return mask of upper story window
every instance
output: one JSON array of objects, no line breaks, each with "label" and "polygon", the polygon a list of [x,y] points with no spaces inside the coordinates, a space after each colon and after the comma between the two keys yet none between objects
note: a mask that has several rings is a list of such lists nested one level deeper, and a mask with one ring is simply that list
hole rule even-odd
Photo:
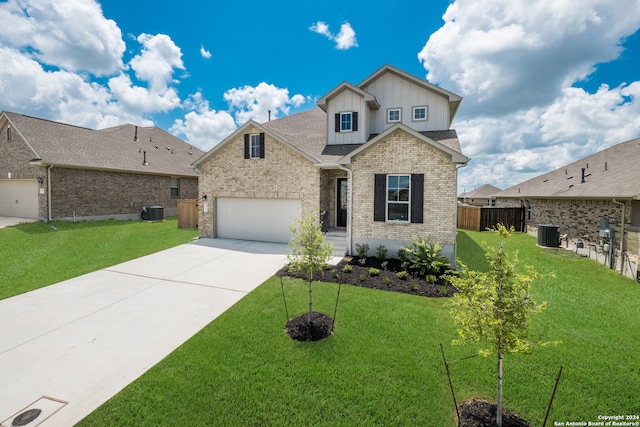
[{"label": "upper story window", "polygon": [[260,158],[260,152],[261,154],[260,145],[260,135],[258,134],[251,134],[250,137],[250,158],[255,159]]},{"label": "upper story window", "polygon": [[180,179],[178,178],[171,178],[170,187],[170,194],[172,198],[178,198],[180,195]]},{"label": "upper story window", "polygon": [[428,110],[427,106],[416,106],[418,107],[413,107],[413,121],[424,121],[428,120]]},{"label": "upper story window", "polygon": [[259,133],[257,134],[244,134],[244,159],[260,159],[265,158],[265,133]]},{"label": "upper story window", "polygon": [[390,122],[400,122],[401,120],[401,110],[402,109],[398,108],[387,109],[387,121]]},{"label": "upper story window", "polygon": [[358,130],[358,112],[342,112],[335,114],[335,132],[349,132]]}]

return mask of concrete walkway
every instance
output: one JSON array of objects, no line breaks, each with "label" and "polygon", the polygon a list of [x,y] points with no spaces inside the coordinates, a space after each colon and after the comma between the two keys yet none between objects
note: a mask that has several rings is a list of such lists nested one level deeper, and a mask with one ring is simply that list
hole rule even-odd
[{"label": "concrete walkway", "polygon": [[34,222],[38,221],[38,219],[28,218],[12,217],[0,216],[0,228],[4,228],[5,227],[18,225],[18,224]]},{"label": "concrete walkway", "polygon": [[0,301],[0,426],[8,427],[16,421],[22,422],[37,415],[27,426],[72,426],[141,375],[286,264],[285,244],[264,243],[222,239],[203,239],[176,247],[14,297]]}]

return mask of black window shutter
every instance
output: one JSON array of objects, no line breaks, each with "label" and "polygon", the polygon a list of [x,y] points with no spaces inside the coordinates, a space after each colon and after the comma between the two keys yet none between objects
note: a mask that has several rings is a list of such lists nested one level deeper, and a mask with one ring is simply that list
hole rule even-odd
[{"label": "black window shutter", "polygon": [[261,159],[265,158],[265,133],[260,133],[260,157]]},{"label": "black window shutter", "polygon": [[340,113],[336,113],[335,116],[335,132],[340,132],[341,128],[340,117]]},{"label": "black window shutter", "polygon": [[423,223],[423,218],[424,202],[423,198],[424,190],[424,174],[411,174],[411,223]]},{"label": "black window shutter", "polygon": [[250,157],[250,135],[248,134],[244,134],[244,157],[245,159],[249,159]]},{"label": "black window shutter", "polygon": [[374,183],[374,221],[386,221],[385,209],[386,210],[386,174],[375,174]]},{"label": "black window shutter", "polygon": [[358,131],[358,112],[353,112],[352,115],[352,130],[354,131]]}]

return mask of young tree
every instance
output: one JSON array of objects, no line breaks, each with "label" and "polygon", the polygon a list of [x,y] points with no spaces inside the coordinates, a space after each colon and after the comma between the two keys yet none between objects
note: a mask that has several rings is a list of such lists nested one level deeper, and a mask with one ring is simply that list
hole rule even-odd
[{"label": "young tree", "polygon": [[540,311],[545,307],[545,303],[538,304],[533,301],[530,295],[530,284],[541,276],[530,266],[526,267],[527,274],[516,273],[517,253],[510,262],[504,251],[505,241],[513,231],[499,223],[493,231],[501,240],[498,249],[490,248],[486,255],[490,268],[488,272],[471,271],[462,263],[460,275],[450,275],[451,282],[459,291],[454,298],[455,304],[451,312],[458,329],[459,339],[453,341],[453,345],[469,342],[485,342],[489,344],[488,348],[479,351],[484,357],[497,352],[497,426],[502,427],[502,364],[503,354],[522,353],[530,352],[533,348],[533,344],[527,341],[531,315]]},{"label": "young tree", "polygon": [[292,270],[302,272],[308,281],[309,299],[309,313],[308,322],[311,323],[312,317],[312,284],[314,272],[323,270],[327,264],[333,253],[333,248],[331,243],[325,241],[321,223],[318,214],[312,211],[304,211],[301,219],[296,219],[290,227],[290,229],[294,235],[289,242],[289,251],[287,255],[289,266]]}]

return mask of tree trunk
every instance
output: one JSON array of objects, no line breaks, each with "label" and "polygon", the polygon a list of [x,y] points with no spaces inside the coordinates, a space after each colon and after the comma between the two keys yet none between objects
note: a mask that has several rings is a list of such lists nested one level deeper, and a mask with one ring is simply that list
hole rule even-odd
[{"label": "tree trunk", "polygon": [[309,306],[308,323],[311,324],[312,320],[312,281],[309,281]]},{"label": "tree trunk", "polygon": [[498,376],[497,387],[497,406],[496,423],[497,427],[502,427],[502,370],[503,364],[502,353],[498,351],[497,366],[497,372]]}]

